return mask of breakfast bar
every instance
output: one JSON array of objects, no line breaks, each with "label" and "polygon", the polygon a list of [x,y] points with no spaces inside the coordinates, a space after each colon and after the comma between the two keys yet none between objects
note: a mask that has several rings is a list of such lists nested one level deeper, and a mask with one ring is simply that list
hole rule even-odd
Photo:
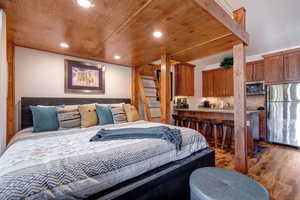
[{"label": "breakfast bar", "polygon": [[[201,121],[205,119],[211,119],[216,121],[220,123],[225,120],[234,120],[234,113],[233,109],[222,109],[214,108],[193,107],[189,108],[181,108],[179,109],[175,108],[179,117],[184,119],[189,118],[195,118],[199,121]],[[247,122],[246,120],[247,134],[247,141],[248,153],[251,154],[254,150],[254,140],[259,140],[259,113],[262,111],[254,110],[247,110],[246,114]]]}]

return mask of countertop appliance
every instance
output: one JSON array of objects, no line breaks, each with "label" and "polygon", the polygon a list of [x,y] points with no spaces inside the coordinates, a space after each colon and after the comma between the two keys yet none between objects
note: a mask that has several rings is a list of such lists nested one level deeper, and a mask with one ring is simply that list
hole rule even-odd
[{"label": "countertop appliance", "polygon": [[210,102],[206,100],[206,101],[203,102],[203,107],[208,108],[210,108]]},{"label": "countertop appliance", "polygon": [[288,84],[284,84],[268,85],[267,88],[267,134],[269,142],[283,144],[291,146],[300,147],[300,83],[292,83]]},{"label": "countertop appliance", "polygon": [[253,95],[264,95],[265,93],[265,86],[264,81],[261,81],[257,82],[247,82],[246,85],[246,93],[248,96]]},{"label": "countertop appliance", "polygon": [[176,103],[175,108],[180,109],[184,109],[189,108],[189,104],[187,102],[187,98],[177,98],[177,99]]}]

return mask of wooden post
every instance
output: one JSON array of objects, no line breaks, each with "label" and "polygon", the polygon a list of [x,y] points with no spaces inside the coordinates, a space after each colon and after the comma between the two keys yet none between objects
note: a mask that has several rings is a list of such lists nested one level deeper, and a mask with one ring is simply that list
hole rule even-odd
[{"label": "wooden post", "polygon": [[134,67],[132,68],[131,79],[131,104],[135,106],[137,110],[138,109],[139,109],[138,92],[138,74],[139,72],[138,67]]},{"label": "wooden post", "polygon": [[15,133],[15,75],[14,56],[14,43],[12,42],[7,42],[7,52],[8,72],[8,87],[7,106],[7,138],[6,142],[8,143]]},{"label": "wooden post", "polygon": [[246,112],[246,104],[245,85],[246,69],[245,71],[246,66],[245,61],[245,47],[243,43],[239,43],[233,47],[234,67],[234,105],[235,103],[234,110],[234,122],[235,126],[234,130],[235,134],[234,136],[235,142],[235,169],[240,172],[246,174],[248,173],[247,152],[247,145]]},{"label": "wooden post", "polygon": [[[246,115],[246,96],[245,92],[246,72],[245,44],[241,42],[240,44],[236,44],[233,48],[234,66],[234,104],[235,102],[234,111],[235,135],[234,134],[235,144],[235,169],[240,172],[246,174],[248,173],[248,163],[247,154],[248,156],[247,147],[247,138]],[[244,29],[246,28],[246,8],[241,8],[234,11],[234,18],[237,23]]]},{"label": "wooden post", "polygon": [[233,13],[235,21],[244,29],[246,28],[246,9],[242,7],[242,8],[235,10]]},{"label": "wooden post", "polygon": [[170,74],[171,61],[169,57],[166,52],[166,49],[162,49],[161,54],[161,67],[160,90],[161,110],[161,122],[167,124],[171,123],[170,122],[170,76],[169,78]]}]

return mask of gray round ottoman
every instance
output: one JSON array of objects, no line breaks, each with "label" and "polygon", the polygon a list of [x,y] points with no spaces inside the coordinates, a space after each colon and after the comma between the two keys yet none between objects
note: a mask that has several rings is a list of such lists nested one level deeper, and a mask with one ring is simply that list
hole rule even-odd
[{"label": "gray round ottoman", "polygon": [[190,182],[191,200],[269,200],[270,198],[268,193],[265,188],[254,180],[244,175],[237,172],[222,168],[207,167],[198,169],[193,172],[190,177]]}]

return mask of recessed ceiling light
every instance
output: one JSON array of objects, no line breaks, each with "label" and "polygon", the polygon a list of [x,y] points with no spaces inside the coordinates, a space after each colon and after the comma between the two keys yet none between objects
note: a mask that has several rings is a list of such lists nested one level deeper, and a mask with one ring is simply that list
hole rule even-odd
[{"label": "recessed ceiling light", "polygon": [[157,38],[163,37],[161,36],[163,35],[162,32],[158,31],[154,31],[156,32],[153,32],[153,36]]},{"label": "recessed ceiling light", "polygon": [[66,43],[62,42],[61,44],[60,42],[60,46],[63,48],[69,48],[69,45]]},{"label": "recessed ceiling light", "polygon": [[119,60],[121,57],[117,55],[116,56],[115,54],[114,59]]},{"label": "recessed ceiling light", "polygon": [[89,8],[93,6],[90,0],[77,0],[77,3],[81,6],[85,8]]}]

